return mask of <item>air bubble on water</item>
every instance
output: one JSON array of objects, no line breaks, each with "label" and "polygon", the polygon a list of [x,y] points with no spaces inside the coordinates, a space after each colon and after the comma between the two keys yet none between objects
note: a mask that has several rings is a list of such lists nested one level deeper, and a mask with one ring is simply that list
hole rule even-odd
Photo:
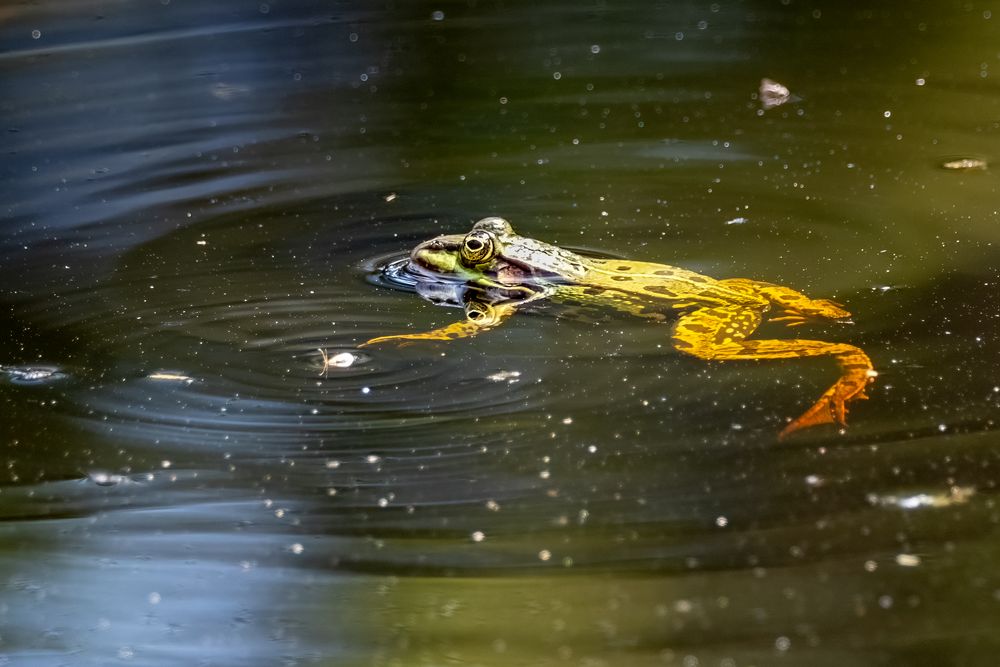
[{"label": "air bubble on water", "polygon": [[594,44],[595,45],[591,45],[590,49],[591,53],[596,55],[600,53],[601,49],[600,45]]},{"label": "air bubble on water", "polygon": [[805,476],[805,481],[807,485],[815,487],[823,484],[824,480],[821,476],[813,474]]},{"label": "air bubble on water", "polygon": [[775,648],[779,651],[784,652],[789,650],[791,646],[791,640],[787,637],[783,636],[779,636],[775,641]]},{"label": "air bubble on water", "polygon": [[439,10],[435,10],[431,16],[432,20],[437,21],[443,21],[445,17],[444,11]]},{"label": "air bubble on water", "polygon": [[38,40],[41,36],[41,31],[37,29],[33,29],[31,33],[32,38]]}]

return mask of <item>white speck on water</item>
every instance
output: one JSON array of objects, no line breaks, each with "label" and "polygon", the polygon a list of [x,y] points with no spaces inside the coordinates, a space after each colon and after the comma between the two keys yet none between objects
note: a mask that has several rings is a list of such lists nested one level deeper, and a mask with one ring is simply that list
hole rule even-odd
[{"label": "white speck on water", "polygon": [[917,78],[915,82],[916,86],[924,86],[926,82],[924,78]]},{"label": "white speck on water", "polygon": [[488,510],[493,511],[499,511],[501,508],[500,504],[491,499],[486,501],[485,505]]},{"label": "white speck on water", "polygon": [[590,49],[591,53],[596,55],[600,53],[601,49],[600,45],[594,44],[595,45],[591,45]]},{"label": "white speck on water", "polygon": [[393,192],[394,193],[388,193],[388,194],[384,196],[384,201],[389,202],[391,202],[397,199],[398,195],[397,194]]},{"label": "white speck on water", "polygon": [[369,387],[364,387],[361,389],[361,393],[366,395],[371,393],[371,388]]},{"label": "white speck on water", "polygon": [[878,603],[880,607],[884,609],[888,609],[892,607],[894,602],[892,596],[888,595],[883,595],[878,598]]},{"label": "white speck on water", "polygon": [[482,542],[485,538],[485,534],[481,531],[474,531],[470,536],[473,542]]},{"label": "white speck on water", "polygon": [[389,505],[389,501],[388,499],[383,497],[378,499],[377,503],[380,508],[384,508],[388,506]]},{"label": "white speck on water", "polygon": [[864,564],[864,569],[868,572],[873,572],[877,570],[878,566],[877,562],[873,560],[867,560]]},{"label": "white speck on water", "polygon": [[715,524],[719,527],[724,527],[728,525],[728,518],[724,516],[720,516],[715,519]]},{"label": "white speck on water", "polygon": [[377,455],[372,454],[365,457],[366,462],[370,464],[376,464],[381,461],[381,457]]},{"label": "white speck on water", "polygon": [[561,423],[564,425],[569,425],[573,423],[573,421],[572,417],[565,417],[567,418],[563,418]]},{"label": "white speck on water", "polygon": [[335,469],[339,468],[341,464],[339,460],[330,460],[325,463],[325,467],[328,469]]},{"label": "white speck on water", "polygon": [[883,112],[883,116],[886,118],[890,118],[892,114],[893,113],[889,110],[887,110]]},{"label": "white speck on water", "polygon": [[550,471],[546,470],[544,470],[539,473],[539,477],[542,479],[549,479],[551,475]]},{"label": "white speck on water", "polygon": [[304,552],[304,546],[300,543],[294,543],[288,548],[292,553],[297,555]]},{"label": "white speck on water", "polygon": [[171,467],[173,463],[169,460],[162,460],[160,464],[162,468],[166,469]]},{"label": "white speck on water", "polygon": [[779,651],[784,652],[789,650],[791,646],[791,640],[787,637],[783,636],[779,636],[775,641],[775,648]]},{"label": "white speck on water", "polygon": [[920,556],[914,554],[900,553],[895,558],[897,564],[904,567],[914,567],[918,566],[922,563]]},{"label": "white speck on water", "polygon": [[148,596],[148,602],[152,605],[156,605],[160,603],[162,599],[160,594],[157,592],[151,592]]},{"label": "white speck on water", "polygon": [[126,646],[122,646],[124,647],[120,647],[117,653],[118,657],[123,660],[128,660],[133,658],[135,654],[133,648]]},{"label": "white speck on water", "polygon": [[598,449],[596,445],[589,445],[587,449],[589,453],[596,453],[597,449]]},{"label": "white speck on water", "polygon": [[562,75],[561,76],[561,72],[557,72],[559,71],[553,73],[553,79],[556,80],[560,80]]},{"label": "white speck on water", "polygon": [[205,240],[198,240],[197,242],[196,240],[196,245],[203,246],[207,245],[207,241]]},{"label": "white speck on water", "polygon": [[552,555],[550,551],[546,549],[544,549],[538,552],[538,558],[543,561],[547,561],[551,559]]},{"label": "white speck on water", "polygon": [[437,21],[443,21],[445,17],[444,11],[439,10],[435,10],[431,16],[432,20]]},{"label": "white speck on water", "polygon": [[750,219],[743,217],[736,217],[725,222],[726,225],[739,225],[746,224]]},{"label": "white speck on water", "polygon": [[32,38],[38,40],[41,36],[41,31],[37,29],[33,29],[31,33]]}]

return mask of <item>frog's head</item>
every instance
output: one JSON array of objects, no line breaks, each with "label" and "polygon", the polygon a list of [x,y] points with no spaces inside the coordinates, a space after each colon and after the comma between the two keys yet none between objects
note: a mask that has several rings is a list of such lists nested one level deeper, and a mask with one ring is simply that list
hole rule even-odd
[{"label": "frog's head", "polygon": [[411,263],[420,269],[435,276],[465,281],[473,281],[486,275],[495,272],[498,261],[503,256],[504,240],[513,237],[513,229],[507,221],[498,217],[490,217],[477,222],[469,233],[462,235],[445,235],[420,243],[411,253]]}]

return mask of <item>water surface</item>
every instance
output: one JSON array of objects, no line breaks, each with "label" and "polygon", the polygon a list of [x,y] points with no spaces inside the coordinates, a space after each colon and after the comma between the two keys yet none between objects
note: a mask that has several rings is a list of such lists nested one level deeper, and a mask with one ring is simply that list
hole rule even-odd
[{"label": "water surface", "polygon": [[[869,8],[793,2],[471,3],[74,3],[54,1],[5,7],[0,35],[4,159],[0,165],[0,406],[0,663],[16,665],[948,665],[994,665],[1000,609],[996,423],[1000,398],[996,159],[1000,154],[999,19],[982,3],[892,3]],[[585,315],[544,305],[484,335],[450,344],[367,349],[351,367],[323,369],[320,352],[349,352],[372,336],[426,330],[460,317],[377,278],[378,268],[434,234],[462,232],[485,215],[504,215],[525,235],[594,253],[674,264],[716,276],[764,279],[848,304],[855,324],[809,326],[808,337],[850,342],[866,350],[881,373],[868,401],[852,403],[848,429],[818,428],[779,443],[774,435],[835,380],[830,360],[709,364],[671,350],[667,328],[616,313]],[[756,93],[764,76],[790,87],[790,102],[765,111]],[[983,159],[986,169],[944,169],[955,158]],[[774,324],[758,335],[789,336]]]}]

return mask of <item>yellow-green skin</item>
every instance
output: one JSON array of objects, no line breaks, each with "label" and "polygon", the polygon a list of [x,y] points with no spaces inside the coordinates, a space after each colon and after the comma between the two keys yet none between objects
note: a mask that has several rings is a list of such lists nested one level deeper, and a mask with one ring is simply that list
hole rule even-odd
[{"label": "yellow-green skin", "polygon": [[845,423],[846,401],[865,398],[864,388],[877,375],[866,353],[849,344],[797,339],[751,340],[747,338],[776,307],[780,315],[769,320],[795,326],[813,319],[842,320],[851,315],[834,301],[812,299],[787,287],[745,279],[719,280],[680,268],[657,263],[584,257],[558,247],[515,234],[508,221],[494,216],[477,222],[468,234],[441,236],[418,245],[410,254],[411,268],[431,281],[451,281],[464,284],[465,320],[428,332],[377,337],[365,342],[365,346],[379,343],[461,339],[498,325],[524,304],[540,298],[603,305],[651,319],[666,320],[669,309],[682,311],[672,330],[672,345],[681,352],[708,360],[767,359],[831,356],[838,361],[843,375],[812,407],[782,430],[779,438],[799,429],[826,423]]}]

